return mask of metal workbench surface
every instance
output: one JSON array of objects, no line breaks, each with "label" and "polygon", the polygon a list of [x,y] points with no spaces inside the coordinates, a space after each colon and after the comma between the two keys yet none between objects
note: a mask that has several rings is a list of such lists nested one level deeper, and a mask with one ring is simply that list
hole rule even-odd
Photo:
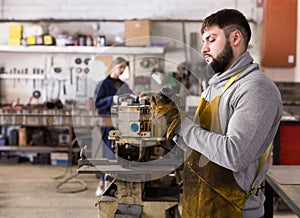
[{"label": "metal workbench surface", "polygon": [[[290,208],[296,214],[300,217],[300,166],[290,165],[272,165],[268,171],[266,176],[266,180],[267,184],[271,186],[271,187],[285,202]],[[266,201],[273,197],[273,195],[267,188],[266,192],[266,196],[267,200]],[[266,208],[266,214],[271,211],[273,211],[273,208]]]}]

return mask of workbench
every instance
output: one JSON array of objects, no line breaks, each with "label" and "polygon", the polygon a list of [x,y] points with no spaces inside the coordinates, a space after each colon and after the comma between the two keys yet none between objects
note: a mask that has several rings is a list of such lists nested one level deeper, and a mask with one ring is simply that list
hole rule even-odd
[{"label": "workbench", "polygon": [[180,186],[175,184],[165,187],[163,183],[154,187],[149,187],[147,182],[158,179],[175,171],[179,164],[175,161],[167,160],[162,160],[157,163],[153,162],[127,162],[123,163],[116,160],[110,160],[105,158],[91,159],[80,159],[78,162],[77,174],[96,174],[101,172],[110,174],[113,179],[104,192],[102,196],[100,196],[96,203],[99,218],[106,217],[139,217],[146,218],[153,217],[157,218],[178,217],[176,214],[179,198]]},{"label": "workbench", "polygon": [[274,165],[267,171],[266,178],[266,188],[265,192],[266,196],[265,207],[265,218],[269,218],[273,217],[273,196],[275,191],[290,208],[294,213],[300,217],[300,165]]}]

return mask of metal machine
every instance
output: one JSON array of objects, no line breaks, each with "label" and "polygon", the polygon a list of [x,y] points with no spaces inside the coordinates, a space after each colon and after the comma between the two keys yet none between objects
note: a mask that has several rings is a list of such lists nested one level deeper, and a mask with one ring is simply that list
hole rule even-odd
[{"label": "metal machine", "polygon": [[163,141],[164,139],[158,129],[154,127],[154,125],[151,121],[150,102],[146,99],[142,99],[138,101],[135,99],[129,98],[125,98],[125,100],[120,100],[118,104],[112,107],[111,114],[117,116],[116,130],[110,131],[109,139],[111,139],[113,143],[113,147],[115,148],[116,158],[120,161],[124,160],[141,162],[156,159],[157,156],[161,156],[161,152],[159,146],[153,146],[159,141]]},{"label": "metal machine", "polygon": [[[99,217],[140,217],[144,218],[149,217],[161,218],[170,217],[179,217],[177,206],[179,202],[181,179],[181,168],[183,161],[183,152],[172,140],[166,138],[166,131],[168,124],[162,117],[158,117],[153,111],[153,106],[150,99],[157,97],[157,93],[137,97],[131,96],[123,96],[119,97],[117,104],[111,108],[111,112],[115,129],[110,132],[109,137],[115,150],[116,160],[97,159],[93,160],[83,159],[79,160],[79,166],[78,173],[95,173],[100,171],[108,174],[111,180],[103,195],[99,199],[97,203],[99,211]],[[174,103],[169,96],[159,92],[161,98],[167,103]]]}]

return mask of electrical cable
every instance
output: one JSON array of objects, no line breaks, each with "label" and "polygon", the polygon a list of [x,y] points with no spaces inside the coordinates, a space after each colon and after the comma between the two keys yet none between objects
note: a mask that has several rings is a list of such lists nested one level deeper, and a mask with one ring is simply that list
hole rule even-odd
[{"label": "electrical cable", "polygon": [[[77,137],[75,137],[72,141],[69,146],[69,159],[67,167],[65,172],[63,175],[55,177],[55,179],[59,179],[66,178],[56,186],[56,191],[59,193],[76,193],[84,191],[88,189],[88,188],[85,182],[80,179],[74,179],[76,178],[78,174],[73,174],[72,169],[73,164],[72,163],[72,149],[74,145],[77,141]],[[70,182],[77,183],[81,185],[81,188],[77,189],[72,189],[68,188],[62,189],[63,186]],[[68,173],[68,171],[70,172],[70,176],[68,177],[66,177]]]}]

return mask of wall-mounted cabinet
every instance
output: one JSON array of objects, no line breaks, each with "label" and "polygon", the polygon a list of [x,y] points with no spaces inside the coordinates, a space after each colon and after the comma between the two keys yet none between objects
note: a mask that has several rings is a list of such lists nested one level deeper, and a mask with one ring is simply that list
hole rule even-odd
[{"label": "wall-mounted cabinet", "polygon": [[297,31],[297,4],[298,0],[265,0],[264,9],[263,27],[262,40],[262,65],[266,67],[294,67],[296,64],[296,53]]}]

